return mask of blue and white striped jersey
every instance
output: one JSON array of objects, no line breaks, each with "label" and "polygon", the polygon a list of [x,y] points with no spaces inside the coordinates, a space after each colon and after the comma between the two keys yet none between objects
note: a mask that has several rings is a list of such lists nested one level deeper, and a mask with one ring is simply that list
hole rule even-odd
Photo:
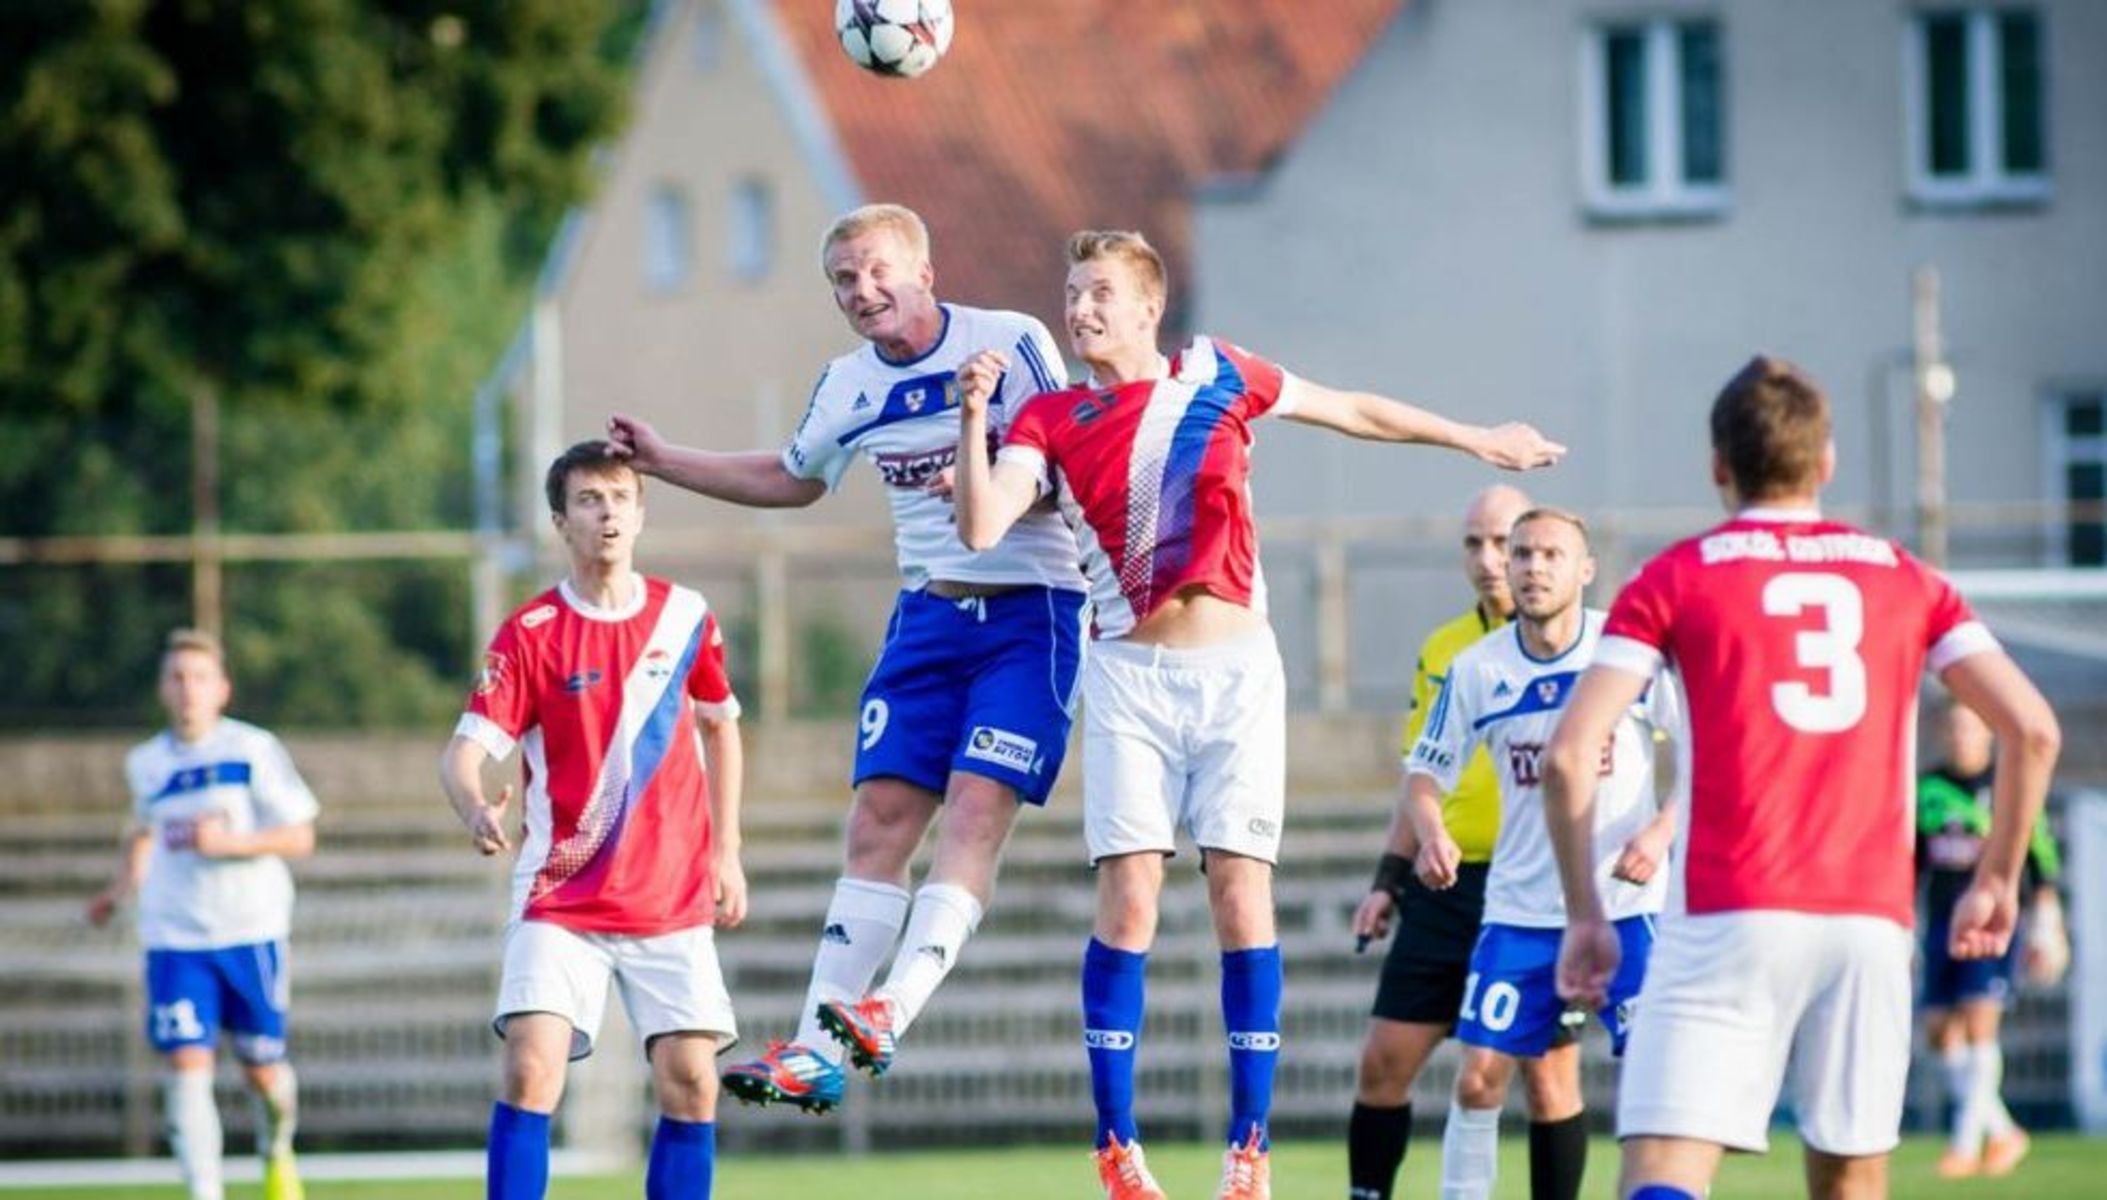
[{"label": "blue and white striped jersey", "polygon": [[991,454],[1021,406],[1034,395],[1066,387],[1066,368],[1048,330],[1028,314],[943,304],[944,328],[935,347],[909,363],[884,360],[870,343],[832,361],[820,377],[803,420],[781,456],[786,469],[797,478],[824,480],[831,490],[856,455],[866,458],[878,469],[888,493],[895,524],[898,562],[906,587],[919,588],[934,579],[991,584],[1035,584],[1083,590],[1076,539],[1057,512],[1037,509],[1021,519],[995,548],[975,553],[958,539],[951,502],[925,491],[926,484],[955,463],[959,426],[955,373],[968,357],[987,349],[1005,354],[1011,365],[990,405]]},{"label": "blue and white striped jersey", "polygon": [[195,831],[200,820],[217,815],[236,833],[313,821],[319,806],[278,738],[257,726],[224,718],[198,742],[183,742],[167,731],[134,747],[126,758],[126,774],[134,799],[134,823],[151,834],[151,850],[138,904],[140,935],[147,949],[211,949],[279,939],[289,932],[293,893],[291,874],[283,860],[274,856],[208,859],[193,850]]},{"label": "blue and white striped jersey", "polygon": [[[1553,929],[1565,926],[1563,893],[1543,814],[1542,757],[1579,678],[1594,659],[1606,614],[1587,608],[1575,643],[1554,658],[1537,659],[1522,645],[1519,622],[1493,631],[1458,654],[1408,761],[1408,772],[1430,775],[1444,791],[1451,790],[1475,746],[1485,744],[1500,782],[1501,820],[1487,881],[1485,923]],[[1623,848],[1656,815],[1654,734],[1679,742],[1677,794],[1683,793],[1681,704],[1675,681],[1664,672],[1619,722],[1603,751],[1595,803],[1594,847],[1598,887],[1611,920],[1662,911],[1670,871],[1665,863],[1644,887],[1611,879],[1610,873]]]}]

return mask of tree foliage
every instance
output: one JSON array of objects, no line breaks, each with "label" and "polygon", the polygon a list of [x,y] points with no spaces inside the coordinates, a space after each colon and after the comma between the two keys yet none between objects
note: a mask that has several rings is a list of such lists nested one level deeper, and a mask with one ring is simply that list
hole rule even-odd
[{"label": "tree foliage", "polygon": [[[468,397],[524,308],[524,286],[558,216],[588,188],[591,151],[614,134],[626,102],[628,49],[641,25],[642,0],[69,0],[0,6],[0,535],[181,532],[190,526],[190,405],[207,389],[222,406],[221,513],[228,530],[404,529],[466,523]],[[238,669],[291,669],[307,636],[325,632],[382,670],[382,693],[450,676],[457,664],[425,658],[462,618],[414,603],[461,590],[444,568],[404,567],[393,585],[368,572],[324,602],[316,572],[255,570],[229,575],[231,617],[256,624],[229,634]],[[0,641],[48,642],[39,677],[58,681],[39,707],[109,696],[100,674],[68,668],[84,649],[38,636],[95,571],[24,573],[0,586]],[[100,594],[119,609],[97,617],[116,642],[152,644],[136,625],[164,626],[173,603],[160,570]],[[350,697],[338,716],[367,720],[383,705]],[[307,719],[332,719],[327,701],[290,704]],[[288,680],[250,693],[304,695]]]}]

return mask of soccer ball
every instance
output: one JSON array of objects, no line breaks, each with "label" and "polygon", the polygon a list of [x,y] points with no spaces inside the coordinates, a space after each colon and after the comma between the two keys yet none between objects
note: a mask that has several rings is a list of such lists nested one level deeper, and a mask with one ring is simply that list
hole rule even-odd
[{"label": "soccer ball", "polygon": [[837,0],[835,16],[836,31],[846,53],[857,65],[880,75],[912,78],[932,68],[951,44],[954,22],[951,0]]}]

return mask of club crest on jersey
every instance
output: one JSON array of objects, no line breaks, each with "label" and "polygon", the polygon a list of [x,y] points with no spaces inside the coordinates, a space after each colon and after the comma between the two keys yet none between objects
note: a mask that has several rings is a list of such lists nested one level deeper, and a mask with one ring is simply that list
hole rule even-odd
[{"label": "club crest on jersey", "polygon": [[479,696],[487,696],[502,686],[509,663],[503,654],[492,652],[485,655],[483,664],[477,675],[474,685],[474,693]]},{"label": "club crest on jersey", "polygon": [[929,401],[929,390],[920,386],[905,392],[902,397],[902,401],[907,411],[911,414],[919,414]]},{"label": "club crest on jersey", "polygon": [[556,605],[544,604],[527,611],[520,617],[520,623],[523,629],[530,630],[546,623],[557,615]]},{"label": "club crest on jersey", "polygon": [[1546,706],[1555,706],[1559,698],[1561,686],[1560,681],[1556,679],[1545,679],[1538,681],[1535,685],[1539,701]]},{"label": "club crest on jersey", "polygon": [[1038,757],[1036,740],[1008,731],[980,725],[973,730],[964,754],[967,758],[985,761],[1021,772],[1030,773]]},{"label": "club crest on jersey", "polygon": [[643,657],[642,666],[647,677],[654,680],[663,680],[670,676],[674,668],[675,660],[670,652],[662,648],[655,648],[648,651]]}]

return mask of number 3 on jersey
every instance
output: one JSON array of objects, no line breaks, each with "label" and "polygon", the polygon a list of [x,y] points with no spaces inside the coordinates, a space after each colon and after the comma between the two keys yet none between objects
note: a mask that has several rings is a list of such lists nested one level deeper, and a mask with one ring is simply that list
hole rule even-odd
[{"label": "number 3 on jersey", "polygon": [[885,700],[873,698],[864,705],[860,715],[860,727],[862,734],[861,749],[870,750],[883,736],[889,722],[889,706]]},{"label": "number 3 on jersey", "polygon": [[1800,667],[1828,672],[1827,690],[1818,691],[1807,683],[1795,681],[1772,684],[1770,695],[1775,712],[1791,727],[1809,733],[1837,733],[1857,725],[1867,708],[1867,674],[1858,650],[1864,631],[1864,601],[1856,584],[1842,575],[1819,573],[1787,573],[1771,578],[1762,591],[1764,614],[1775,617],[1797,617],[1810,609],[1819,610],[1823,623],[1820,628],[1802,629],[1795,634],[1794,659]]}]

